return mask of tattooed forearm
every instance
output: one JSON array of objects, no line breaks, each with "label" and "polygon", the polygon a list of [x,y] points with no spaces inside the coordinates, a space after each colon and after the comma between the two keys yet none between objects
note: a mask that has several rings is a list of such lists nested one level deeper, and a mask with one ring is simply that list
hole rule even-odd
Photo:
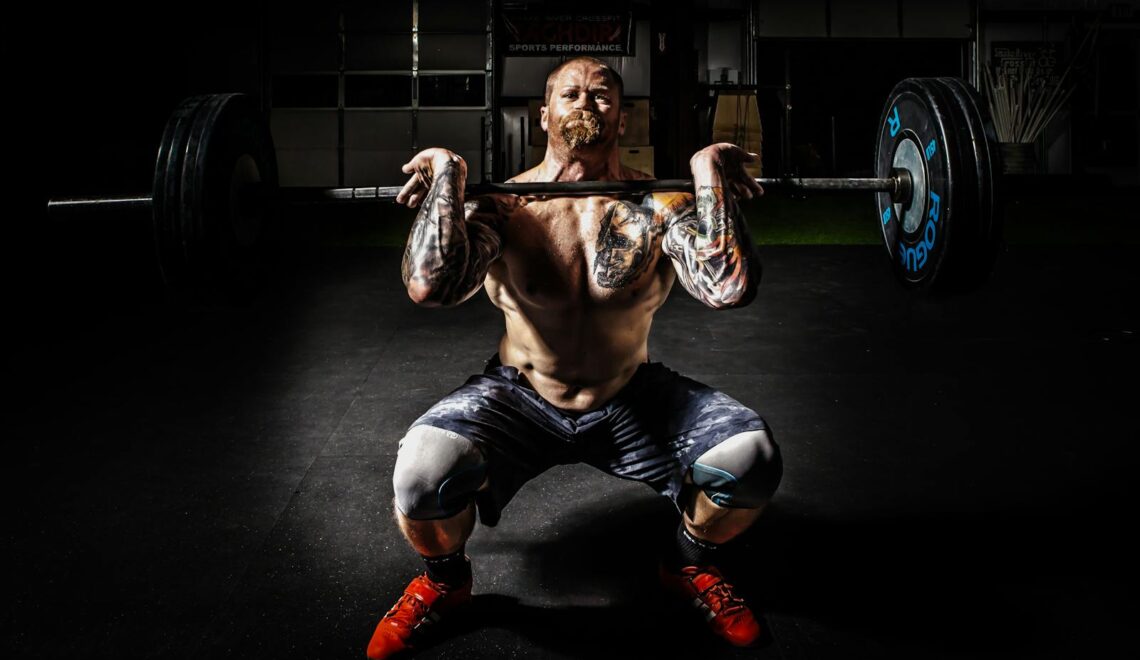
[{"label": "tattooed forearm", "polygon": [[490,265],[501,253],[500,225],[504,216],[499,213],[498,203],[490,200],[477,199],[463,204],[461,172],[458,164],[452,162],[435,172],[430,190],[424,200],[410,233],[402,264],[402,276],[410,296],[418,303],[428,305],[453,305],[462,302],[475,293],[482,284]]},{"label": "tattooed forearm", "polygon": [[671,204],[671,218],[663,243],[663,250],[675,261],[678,277],[685,289],[697,299],[714,308],[736,307],[748,304],[754,296],[760,269],[743,215],[732,194],[717,186],[701,186],[697,191],[695,203],[685,205]]}]

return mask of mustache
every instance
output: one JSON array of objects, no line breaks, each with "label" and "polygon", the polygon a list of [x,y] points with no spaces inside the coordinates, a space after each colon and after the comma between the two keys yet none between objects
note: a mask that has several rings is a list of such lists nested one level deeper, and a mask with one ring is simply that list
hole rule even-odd
[{"label": "mustache", "polygon": [[574,110],[566,114],[560,121],[558,128],[563,139],[571,149],[594,143],[600,138],[604,128],[604,120],[600,114],[587,110]]}]

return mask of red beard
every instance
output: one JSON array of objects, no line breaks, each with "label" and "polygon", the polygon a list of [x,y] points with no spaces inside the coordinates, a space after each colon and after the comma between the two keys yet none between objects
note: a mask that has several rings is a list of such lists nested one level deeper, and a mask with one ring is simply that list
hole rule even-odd
[{"label": "red beard", "polygon": [[597,143],[602,135],[604,124],[601,115],[587,110],[574,110],[565,115],[559,122],[558,129],[563,141],[572,149]]}]

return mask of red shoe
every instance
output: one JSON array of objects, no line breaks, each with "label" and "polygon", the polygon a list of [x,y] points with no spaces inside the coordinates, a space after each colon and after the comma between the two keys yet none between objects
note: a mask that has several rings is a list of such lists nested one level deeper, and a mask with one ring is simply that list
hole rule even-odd
[{"label": "red shoe", "polygon": [[367,657],[372,660],[387,658],[399,652],[413,647],[413,637],[418,637],[440,621],[442,616],[459,607],[471,603],[472,580],[460,587],[451,589],[433,581],[425,573],[413,579],[397,602],[378,623],[367,649]]},{"label": "red shoe", "polygon": [[732,585],[726,582],[716,567],[684,567],[680,573],[674,573],[661,566],[660,577],[665,587],[670,591],[686,599],[701,612],[712,631],[735,646],[744,647],[756,643],[763,631],[749,608],[740,597],[734,594]]}]

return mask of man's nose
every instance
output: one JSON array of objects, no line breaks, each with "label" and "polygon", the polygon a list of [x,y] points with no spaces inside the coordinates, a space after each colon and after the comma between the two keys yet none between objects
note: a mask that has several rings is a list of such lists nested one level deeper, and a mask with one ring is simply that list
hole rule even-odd
[{"label": "man's nose", "polygon": [[583,93],[584,94],[579,94],[573,106],[576,109],[594,109],[596,105],[591,95]]}]

